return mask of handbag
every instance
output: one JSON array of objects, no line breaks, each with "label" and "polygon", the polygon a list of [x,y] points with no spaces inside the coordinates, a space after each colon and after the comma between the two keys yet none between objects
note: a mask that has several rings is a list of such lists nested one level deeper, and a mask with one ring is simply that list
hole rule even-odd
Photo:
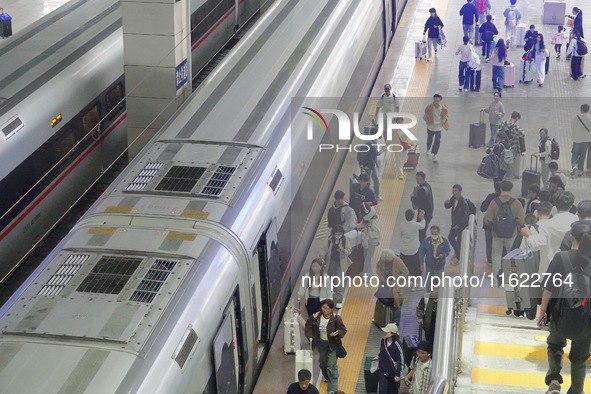
[{"label": "handbag", "polygon": [[336,349],[336,352],[337,358],[344,358],[347,356],[347,352],[342,343],[341,341]]},{"label": "handbag", "polygon": [[379,357],[377,356],[372,359],[370,367],[370,372],[373,373],[377,372],[379,369]]},{"label": "handbag", "polygon": [[522,57],[522,60],[527,61],[529,61],[531,58],[531,51],[528,51],[524,53]]},{"label": "handbag", "polygon": [[405,151],[410,150],[411,146],[408,142],[404,141],[401,141],[400,145],[402,146],[404,152]]}]

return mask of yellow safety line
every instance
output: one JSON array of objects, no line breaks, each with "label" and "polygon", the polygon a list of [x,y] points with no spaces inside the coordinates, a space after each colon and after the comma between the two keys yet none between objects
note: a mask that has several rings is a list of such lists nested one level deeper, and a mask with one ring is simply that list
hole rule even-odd
[{"label": "yellow safety line", "polygon": [[[545,373],[534,373],[519,371],[498,370],[479,368],[472,368],[472,383],[480,383],[494,385],[520,387],[537,388],[546,389],[545,380]],[[568,374],[570,368],[563,369],[563,382],[562,387],[565,393],[570,386],[571,380]],[[591,391],[591,378],[585,378],[584,391]]]},{"label": "yellow safety line", "polygon": [[505,305],[494,305],[482,304],[478,304],[477,308],[477,312],[480,313],[485,313],[494,314],[505,315],[507,310],[507,306]]},{"label": "yellow safety line", "polygon": [[[547,360],[547,346],[537,346],[514,344],[498,343],[475,341],[474,354],[478,355],[498,357],[516,358],[524,360],[540,360],[544,361]],[[564,361],[566,362],[570,362],[568,358],[569,350],[565,348]],[[587,360],[587,364],[591,364],[591,360]],[[546,338],[544,338],[545,343]]]},{"label": "yellow safety line", "polygon": [[[348,291],[345,306],[341,312],[342,319],[347,327],[348,333],[342,341],[348,352],[347,358],[338,360],[339,374],[339,389],[347,393],[355,393],[360,367],[364,360],[365,341],[360,341],[361,338],[368,338],[375,305],[374,289],[370,287],[350,287]],[[386,158],[380,186],[381,195],[385,200],[375,207],[380,221],[381,233],[380,245],[376,248],[373,264],[378,260],[382,250],[390,248],[402,199],[407,173],[402,180],[397,180],[395,157],[390,153]],[[431,63],[419,61],[415,66],[406,97],[426,97],[431,71]],[[419,100],[408,100],[403,103],[403,111],[422,115],[424,109]],[[443,18],[448,5],[448,0],[438,2],[438,8],[443,11],[439,16]],[[327,392],[327,384],[323,382],[320,388],[320,392]]]}]

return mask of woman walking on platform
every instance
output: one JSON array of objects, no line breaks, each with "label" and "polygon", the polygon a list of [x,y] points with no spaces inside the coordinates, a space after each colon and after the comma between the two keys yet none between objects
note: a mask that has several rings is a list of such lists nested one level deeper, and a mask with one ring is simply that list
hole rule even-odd
[{"label": "woman walking on platform", "polygon": [[389,323],[382,329],[385,333],[380,344],[379,361],[379,387],[378,394],[398,394],[400,385],[400,381],[405,378],[401,374],[401,367],[404,362],[402,347],[399,342],[399,338],[398,326],[393,323]]},{"label": "woman walking on platform", "polygon": [[539,87],[542,87],[545,77],[545,66],[547,57],[549,57],[549,53],[545,46],[544,39],[542,34],[538,34],[536,38],[536,42],[533,48],[536,69],[538,76],[537,82]]},{"label": "woman walking on platform", "polygon": [[495,89],[499,92],[502,92],[504,81],[504,69],[507,52],[506,54],[506,50],[505,43],[503,39],[499,39],[498,43],[494,49],[491,57],[493,61],[492,64],[492,79],[493,89]]}]

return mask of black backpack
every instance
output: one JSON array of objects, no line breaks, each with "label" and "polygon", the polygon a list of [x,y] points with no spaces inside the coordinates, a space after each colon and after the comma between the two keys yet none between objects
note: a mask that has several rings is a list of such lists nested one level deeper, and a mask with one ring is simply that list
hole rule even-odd
[{"label": "black backpack", "polygon": [[577,42],[577,46],[576,50],[578,55],[583,56],[584,56],[588,53],[588,49],[586,43],[582,39],[578,39]]},{"label": "black backpack", "polygon": [[341,214],[341,210],[345,205],[340,206],[336,208],[334,205],[329,208],[327,218],[328,216],[328,226],[329,228],[333,228],[338,225],[343,225],[343,222]]},{"label": "black backpack", "polygon": [[555,138],[553,138],[551,142],[551,149],[550,156],[551,160],[557,160],[559,159],[560,151],[559,143],[557,142]]},{"label": "black backpack", "polygon": [[469,214],[474,215],[476,215],[476,207],[474,203],[472,203],[470,199],[465,199],[466,202],[468,206]]},{"label": "black backpack", "polygon": [[572,337],[590,329],[591,307],[591,263],[584,269],[580,266],[573,267],[570,257],[570,251],[560,252],[562,262],[563,260],[565,276],[562,277],[562,285],[559,289],[559,293],[554,305],[552,315],[555,320],[560,332],[568,338]]},{"label": "black backpack", "polygon": [[515,199],[511,197],[507,202],[503,203],[498,196],[494,200],[500,207],[499,211],[497,215],[492,222],[492,227],[497,237],[502,238],[512,238],[512,237],[516,230],[516,226],[515,217],[512,211],[511,206]]}]

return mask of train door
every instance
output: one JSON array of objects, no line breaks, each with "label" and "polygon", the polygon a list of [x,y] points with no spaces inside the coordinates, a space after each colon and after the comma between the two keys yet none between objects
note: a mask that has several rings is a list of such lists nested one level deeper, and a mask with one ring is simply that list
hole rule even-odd
[{"label": "train door", "polygon": [[214,362],[217,392],[219,394],[237,394],[243,392],[242,386],[244,377],[243,370],[243,362],[240,351],[243,347],[243,345],[239,321],[240,316],[239,305],[238,290],[236,290],[224,313],[223,321],[214,339]]},{"label": "train door", "polygon": [[270,273],[274,270],[269,266],[276,260],[277,240],[277,232],[276,219],[273,220],[266,231],[262,234],[255,250],[251,264],[251,275],[250,280],[254,315],[255,317],[255,336],[258,341],[259,345],[257,349],[257,363],[262,360],[266,348],[270,345],[272,301],[276,298],[272,296],[274,284],[270,279]]}]

